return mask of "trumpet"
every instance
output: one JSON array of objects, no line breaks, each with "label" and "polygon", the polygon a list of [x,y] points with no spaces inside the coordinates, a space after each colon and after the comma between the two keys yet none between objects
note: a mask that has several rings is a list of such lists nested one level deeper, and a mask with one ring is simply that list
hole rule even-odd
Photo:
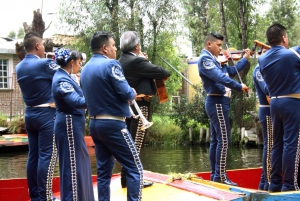
[{"label": "trumpet", "polygon": [[140,118],[139,117],[139,115],[136,115],[133,111],[129,105],[130,112],[132,117],[136,119]]},{"label": "trumpet", "polygon": [[129,107],[131,114],[133,118],[138,118],[140,117],[142,121],[143,125],[142,124],[141,130],[144,130],[152,126],[153,124],[153,122],[149,122],[144,116],[142,113],[142,112],[139,107],[135,100],[133,100],[132,103],[137,111],[138,113],[138,115],[135,115],[130,106]]}]

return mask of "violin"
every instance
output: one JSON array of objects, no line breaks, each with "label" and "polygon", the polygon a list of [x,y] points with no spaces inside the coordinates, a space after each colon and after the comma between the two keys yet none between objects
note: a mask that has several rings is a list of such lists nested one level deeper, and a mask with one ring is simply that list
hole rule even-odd
[{"label": "violin", "polygon": [[233,50],[230,50],[230,54],[228,54],[227,50],[222,50],[217,58],[217,59],[221,64],[222,65],[228,62],[228,60],[230,60],[237,61],[241,59],[242,55],[243,52],[244,54],[244,51],[242,50],[237,50],[234,48],[230,48]]}]

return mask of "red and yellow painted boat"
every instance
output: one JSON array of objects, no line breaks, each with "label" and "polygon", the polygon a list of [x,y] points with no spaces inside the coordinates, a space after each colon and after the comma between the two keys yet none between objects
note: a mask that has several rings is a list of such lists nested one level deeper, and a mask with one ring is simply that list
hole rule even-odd
[{"label": "red and yellow painted boat", "polygon": [[[143,189],[143,201],[180,201],[187,200],[191,201],[206,200],[222,200],[245,201],[291,201],[300,200],[300,193],[296,191],[281,193],[270,193],[263,191],[256,190],[258,185],[261,172],[261,168],[251,168],[247,169],[228,170],[228,175],[231,179],[239,184],[239,187],[235,187],[210,181],[209,182],[210,172],[195,173],[197,177],[187,180],[171,180],[169,175],[160,174],[147,171],[144,172],[144,178],[145,180],[154,182],[153,186]],[[0,200],[23,201],[29,201],[27,186],[27,182],[25,178],[19,179],[0,179]],[[126,201],[126,189],[121,187],[119,174],[114,174],[111,181],[111,201]],[[53,195],[59,198],[59,176],[53,179]],[[93,176],[95,199],[97,194],[96,181],[96,176]]]},{"label": "red and yellow painted boat", "polygon": [[[13,147],[28,146],[28,135],[26,134],[5,134],[0,136],[0,148],[3,147]],[[91,137],[92,136],[85,136],[84,138],[87,146],[89,147],[93,147],[94,145],[94,143]]]},{"label": "red and yellow painted boat", "polygon": [[0,136],[0,147],[5,147],[22,146],[27,146],[28,144],[28,138],[27,134],[5,134]]}]

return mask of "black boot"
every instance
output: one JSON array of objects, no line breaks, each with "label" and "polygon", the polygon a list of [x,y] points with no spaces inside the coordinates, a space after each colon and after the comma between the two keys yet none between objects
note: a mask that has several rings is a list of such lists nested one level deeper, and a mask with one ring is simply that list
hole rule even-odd
[{"label": "black boot", "polygon": [[126,177],[125,170],[122,166],[121,169],[121,184],[122,188],[126,188],[127,187],[126,182]]},{"label": "black boot", "polygon": [[153,182],[149,181],[143,181],[143,186],[144,188],[149,187],[153,185]]}]

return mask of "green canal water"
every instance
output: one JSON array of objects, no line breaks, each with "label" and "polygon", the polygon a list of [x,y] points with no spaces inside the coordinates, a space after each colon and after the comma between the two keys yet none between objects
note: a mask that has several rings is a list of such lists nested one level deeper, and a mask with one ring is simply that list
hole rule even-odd
[{"label": "green canal water", "polygon": [[[144,146],[141,151],[140,157],[145,170],[166,174],[173,173],[201,172],[210,170],[209,158],[208,156],[209,148],[205,145],[200,146],[198,145],[193,145],[189,146],[172,146],[168,147],[160,146]],[[0,179],[13,178],[19,178],[26,177],[26,172],[27,150],[19,151],[6,151],[0,150]],[[227,162],[227,169],[248,168],[261,166],[262,156],[262,148],[256,147],[239,148],[231,147],[229,150]],[[92,173],[96,175],[96,160],[93,147],[89,147],[90,158],[91,160]],[[120,165],[116,162],[113,172],[116,173],[120,172]],[[55,169],[55,175],[58,175],[58,162]]]}]

